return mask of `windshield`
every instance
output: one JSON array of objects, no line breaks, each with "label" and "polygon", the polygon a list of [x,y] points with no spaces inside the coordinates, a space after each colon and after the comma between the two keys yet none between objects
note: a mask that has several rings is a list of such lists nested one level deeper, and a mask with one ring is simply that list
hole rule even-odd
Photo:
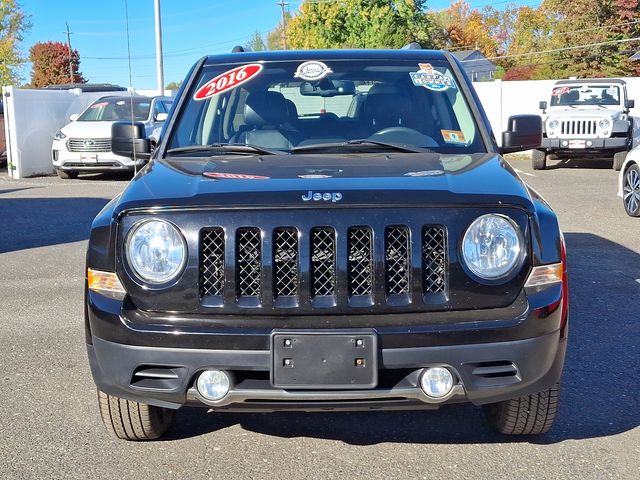
[{"label": "windshield", "polygon": [[[131,107],[131,98],[113,97],[115,98],[104,98],[97,101],[91,105],[79,116],[78,121],[109,121],[130,120],[132,112]],[[133,98],[133,115],[134,121],[144,121],[148,118],[151,105],[151,99],[139,99]]]},{"label": "windshield", "polygon": [[567,106],[572,105],[576,106],[583,105],[599,105],[608,106],[606,105],[616,106],[620,105],[620,87],[615,85],[597,84],[599,85],[587,85],[565,86],[555,87],[552,92],[551,102],[551,106]]},{"label": "windshield", "polygon": [[169,141],[169,150],[199,145],[242,144],[280,151],[317,152],[316,148],[307,149],[301,147],[327,144],[327,148],[347,141],[367,139],[378,143],[350,143],[349,148],[386,148],[382,143],[420,147],[444,153],[477,153],[486,151],[467,103],[446,63],[442,61],[424,62],[374,59],[370,60],[298,61],[268,62],[204,67],[195,89],[190,92],[188,102]]}]

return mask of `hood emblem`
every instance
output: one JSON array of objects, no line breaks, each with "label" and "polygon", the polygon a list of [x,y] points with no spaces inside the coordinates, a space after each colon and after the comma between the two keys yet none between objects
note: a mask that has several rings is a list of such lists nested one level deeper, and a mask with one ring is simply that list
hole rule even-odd
[{"label": "hood emblem", "polygon": [[306,193],[301,196],[302,200],[306,202],[311,201],[315,201],[317,202],[322,201],[326,202],[330,201],[333,203],[340,201],[343,197],[342,193],[338,192],[314,192],[310,190]]}]

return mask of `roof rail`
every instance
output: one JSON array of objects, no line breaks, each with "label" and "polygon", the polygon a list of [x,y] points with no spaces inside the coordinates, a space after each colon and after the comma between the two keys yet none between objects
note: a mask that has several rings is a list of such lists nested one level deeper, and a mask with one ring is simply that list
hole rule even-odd
[{"label": "roof rail", "polygon": [[419,42],[414,42],[411,42],[403,46],[401,49],[406,50],[417,49],[421,49],[423,48]]}]

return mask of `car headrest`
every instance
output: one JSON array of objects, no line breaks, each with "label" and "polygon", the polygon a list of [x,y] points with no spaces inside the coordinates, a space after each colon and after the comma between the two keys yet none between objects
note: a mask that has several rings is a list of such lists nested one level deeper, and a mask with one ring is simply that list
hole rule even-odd
[{"label": "car headrest", "polygon": [[400,125],[411,113],[411,104],[408,99],[400,95],[392,93],[369,93],[366,98],[365,111],[366,118],[373,120],[376,125]]},{"label": "car headrest", "polygon": [[294,123],[298,121],[299,120],[297,107],[293,101],[289,99],[285,99],[285,101],[287,109],[287,120],[290,122]]},{"label": "car headrest", "polygon": [[244,109],[245,123],[255,127],[260,127],[266,125],[280,125],[286,122],[288,117],[286,100],[280,92],[265,91],[251,93],[247,98]]}]

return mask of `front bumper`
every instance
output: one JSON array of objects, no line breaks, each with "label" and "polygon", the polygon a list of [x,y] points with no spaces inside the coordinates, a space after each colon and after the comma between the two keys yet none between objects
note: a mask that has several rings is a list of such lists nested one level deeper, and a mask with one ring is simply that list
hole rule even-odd
[{"label": "front bumper", "polygon": [[97,152],[72,152],[68,150],[65,141],[53,140],[51,156],[54,168],[61,170],[84,171],[133,171],[136,166],[139,168],[145,164],[146,160],[138,160],[134,163],[133,159],[113,154],[111,151]]},{"label": "front bumper", "polygon": [[[622,151],[628,148],[629,144],[629,139],[625,137],[595,138],[583,139],[585,138],[549,138],[543,136],[541,147],[555,152],[560,151],[570,153],[598,153],[602,154],[602,151],[609,151],[613,152]],[[591,145],[580,148],[569,148],[568,145],[563,145],[564,141],[569,142],[580,141],[591,142]]]},{"label": "front bumper", "polygon": [[[424,319],[423,325],[377,327],[365,324],[374,316],[355,317],[346,332],[365,327],[376,332],[378,340],[378,381],[376,387],[353,390],[300,390],[275,388],[270,381],[272,358],[269,341],[274,328],[234,328],[215,326],[215,322],[182,318],[162,319],[152,323],[144,323],[119,302],[89,291],[87,310],[87,345],[92,374],[98,388],[108,394],[148,404],[172,408],[188,405],[235,411],[405,409],[421,409],[438,408],[442,404],[468,401],[480,406],[545,390],[560,380],[566,347],[566,322],[561,318],[562,304],[560,286],[528,296],[523,293],[512,306],[478,313],[476,322],[456,321],[429,325],[430,320],[443,314],[414,314]],[[450,394],[439,400],[434,400],[423,393],[419,386],[421,370],[429,366],[445,366],[454,372],[458,382]],[[213,402],[201,398],[194,387],[198,374],[208,368],[224,369],[232,377],[232,389],[223,399]],[[295,329],[299,333],[319,330]]]}]

